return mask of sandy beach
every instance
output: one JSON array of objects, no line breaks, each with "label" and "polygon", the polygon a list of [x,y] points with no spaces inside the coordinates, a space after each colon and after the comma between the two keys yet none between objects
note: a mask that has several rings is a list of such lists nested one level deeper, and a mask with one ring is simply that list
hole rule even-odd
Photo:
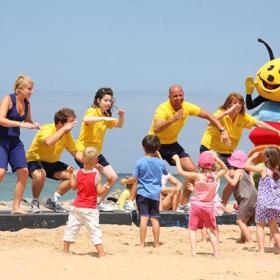
[{"label": "sandy beach", "polygon": [[[210,242],[198,242],[198,253],[197,257],[191,257],[187,232],[185,228],[161,228],[161,246],[158,250],[152,247],[152,236],[150,227],[147,236],[147,247],[143,249],[137,246],[138,242],[139,229],[135,226],[102,225],[104,246],[107,256],[103,259],[98,259],[84,227],[80,232],[77,242],[71,246],[71,256],[64,256],[61,251],[64,226],[54,229],[24,229],[17,232],[0,232],[0,241],[1,247],[0,256],[1,260],[0,264],[1,278],[6,280],[15,279],[74,279],[154,279],[205,279],[209,280],[230,279],[276,279],[280,279],[279,255],[272,253],[272,248],[267,248],[267,253],[260,255],[256,252],[257,248],[257,242],[250,246],[236,243],[239,233],[237,226],[220,225],[221,235],[220,250],[221,256],[218,260],[212,256]],[[251,231],[255,231],[254,226]]]}]

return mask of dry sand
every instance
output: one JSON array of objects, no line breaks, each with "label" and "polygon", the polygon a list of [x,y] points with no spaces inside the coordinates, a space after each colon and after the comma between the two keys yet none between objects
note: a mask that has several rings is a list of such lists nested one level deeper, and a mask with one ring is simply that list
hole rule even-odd
[{"label": "dry sand", "polygon": [[[257,248],[257,242],[250,246],[236,243],[239,233],[237,226],[220,226],[220,233],[221,241],[219,245],[221,256],[218,260],[212,256],[212,250],[209,242],[198,242],[198,253],[197,257],[191,257],[188,238],[186,229],[180,228],[161,228],[161,247],[157,249],[153,248],[151,243],[152,239],[151,228],[148,229],[147,242],[147,247],[143,249],[138,246],[139,230],[136,226],[102,225],[104,246],[107,256],[101,259],[97,258],[95,250],[88,237],[86,230],[82,227],[76,243],[71,246],[71,256],[65,256],[61,253],[64,226],[54,229],[24,229],[17,232],[0,232],[0,242],[1,246],[0,255],[0,277],[4,280],[14,279],[21,280],[26,279],[30,280],[73,279],[120,279],[124,280],[151,279],[205,279],[209,280],[230,279],[262,280],[267,279],[280,279],[280,256],[273,253],[271,248],[267,248],[267,253],[260,255],[256,252]],[[255,227],[251,230],[255,232]],[[267,242],[269,238],[267,234]]]}]

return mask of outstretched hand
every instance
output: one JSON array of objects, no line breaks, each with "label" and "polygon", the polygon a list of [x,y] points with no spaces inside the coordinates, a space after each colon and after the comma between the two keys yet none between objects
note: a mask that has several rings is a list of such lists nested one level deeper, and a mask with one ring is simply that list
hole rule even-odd
[{"label": "outstretched hand", "polygon": [[248,77],[247,77],[245,81],[246,93],[247,95],[251,95],[253,93],[255,85],[254,80],[254,78],[250,76]]}]

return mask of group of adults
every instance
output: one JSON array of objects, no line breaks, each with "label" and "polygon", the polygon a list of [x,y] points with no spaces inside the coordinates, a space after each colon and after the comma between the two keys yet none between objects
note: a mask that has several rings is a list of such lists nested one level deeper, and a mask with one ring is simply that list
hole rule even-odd
[{"label": "group of adults", "polygon": [[[67,164],[60,161],[61,154],[66,149],[75,159],[78,165],[82,168],[82,152],[86,147],[93,146],[97,148],[100,153],[98,160],[99,170],[106,178],[111,187],[116,181],[118,175],[102,153],[103,140],[107,129],[123,126],[125,111],[120,109],[117,113],[119,118],[112,118],[112,111],[114,103],[112,88],[100,88],[96,92],[92,106],[85,112],[78,139],[75,141],[70,131],[77,124],[75,112],[71,109],[63,108],[54,114],[54,122],[42,126],[32,121],[30,103],[34,82],[30,77],[22,75],[16,78],[14,93],[4,97],[0,106],[0,182],[2,181],[9,163],[17,178],[12,213],[24,213],[20,206],[21,201],[29,175],[32,179],[32,189],[33,199],[31,205],[31,212],[36,213],[40,212],[39,197],[47,177],[60,181],[58,188],[54,194],[53,199],[48,199],[46,206],[57,212],[65,210],[59,202],[61,196],[70,189],[70,176],[74,169]],[[279,131],[268,124],[258,120],[246,113],[244,99],[239,93],[231,93],[226,99],[223,105],[212,115],[200,107],[184,100],[184,91],[180,85],[172,85],[169,89],[169,98],[156,109],[154,117],[149,133],[158,135],[161,143],[160,154],[171,166],[176,164],[171,158],[178,153],[184,171],[194,171],[196,168],[190,156],[178,142],[178,136],[190,116],[195,116],[208,120],[209,124],[202,137],[200,152],[207,150],[214,150],[227,165],[227,159],[237,147],[244,128],[250,129],[255,126],[270,130],[280,135]],[[20,139],[20,128],[39,129],[30,147],[26,154],[23,144]],[[184,186],[181,207],[185,206],[191,193]],[[225,200],[229,192],[225,191]],[[183,184],[187,186],[188,181]]]}]

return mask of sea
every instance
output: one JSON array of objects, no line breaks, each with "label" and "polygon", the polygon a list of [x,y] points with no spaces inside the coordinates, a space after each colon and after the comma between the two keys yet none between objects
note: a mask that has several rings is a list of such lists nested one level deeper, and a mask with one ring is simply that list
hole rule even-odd
[{"label": "sea", "polygon": [[[16,175],[7,171],[5,178],[0,185],[0,201],[9,201],[13,199],[16,180]],[[59,182],[55,180],[49,179],[47,177],[45,184],[41,193],[40,200],[45,201],[48,197],[52,197],[53,194],[56,189]],[[117,183],[113,186],[108,195],[110,197],[110,193],[122,191],[125,188],[118,182],[127,176],[131,175],[127,173],[119,173],[118,175],[119,179]],[[31,183],[31,179],[29,178],[23,197],[28,200],[28,199],[32,198]],[[69,190],[62,198],[62,200],[73,200],[76,194],[75,191]],[[225,181],[222,177],[221,183],[221,187],[220,185],[219,192],[220,196],[221,196],[223,189],[224,184],[225,186]],[[173,175],[182,182],[183,182],[183,178],[177,175]],[[231,196],[230,200],[232,201],[235,199]]]}]

